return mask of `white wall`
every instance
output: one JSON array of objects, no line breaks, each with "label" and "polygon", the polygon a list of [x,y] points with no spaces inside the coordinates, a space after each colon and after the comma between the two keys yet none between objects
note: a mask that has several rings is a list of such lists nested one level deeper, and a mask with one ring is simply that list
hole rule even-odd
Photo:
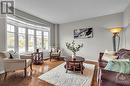
[{"label": "white wall", "polygon": [[7,42],[6,37],[6,15],[0,15],[0,51],[2,51],[6,50],[6,40]]},{"label": "white wall", "polygon": [[[70,55],[71,55],[71,51],[68,50],[65,45],[66,42],[72,42],[72,40],[75,40],[78,44],[83,43],[84,45],[84,47],[76,54],[83,57],[86,59],[93,60],[97,61],[99,53],[100,52],[104,51],[105,49],[112,50],[112,33],[109,32],[108,28],[111,27],[122,26],[123,24],[123,13],[117,13],[119,14],[108,15],[100,17],[88,19],[74,22],[63,24],[61,24],[59,28],[60,28],[59,33],[60,48],[64,50],[62,50],[63,52],[63,56]],[[93,32],[94,36],[93,38],[81,39],[74,39],[73,36],[73,30],[76,29],[83,28],[86,27],[93,27]]]},{"label": "white wall", "polygon": [[130,3],[129,5],[124,12],[124,17],[123,15],[124,22],[123,20],[125,29],[124,34],[124,38],[125,40],[123,42],[123,47],[129,49],[130,49],[130,37],[129,39],[130,35]]}]

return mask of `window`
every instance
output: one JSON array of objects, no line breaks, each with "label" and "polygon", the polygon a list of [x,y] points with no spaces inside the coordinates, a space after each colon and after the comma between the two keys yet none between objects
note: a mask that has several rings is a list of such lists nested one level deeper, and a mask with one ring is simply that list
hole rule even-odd
[{"label": "window", "polygon": [[28,29],[28,51],[34,51],[34,30]]},{"label": "window", "polygon": [[15,30],[13,25],[7,24],[7,50],[14,50],[15,49],[15,45],[14,47],[15,43]]},{"label": "window", "polygon": [[41,50],[42,46],[42,31],[36,31],[36,48],[40,48]]},{"label": "window", "polygon": [[18,41],[19,51],[20,53],[25,52],[25,38],[26,40],[25,33],[25,28],[19,27],[18,28]]},{"label": "window", "polygon": [[18,26],[19,24],[16,26],[11,24],[7,24],[7,50],[11,50],[18,51],[20,53],[22,53],[28,51],[33,51],[38,48],[41,49],[45,49],[47,50],[49,46],[49,29],[47,32],[47,28],[45,32],[44,29],[40,28],[39,29],[35,29],[35,26],[34,28],[30,26],[30,28],[28,25],[26,29],[24,24],[22,28],[22,24],[19,25],[21,26]]},{"label": "window", "polygon": [[44,42],[43,46],[44,44],[44,49],[48,49],[48,46],[49,42],[48,44],[49,38],[49,32],[44,32]]}]

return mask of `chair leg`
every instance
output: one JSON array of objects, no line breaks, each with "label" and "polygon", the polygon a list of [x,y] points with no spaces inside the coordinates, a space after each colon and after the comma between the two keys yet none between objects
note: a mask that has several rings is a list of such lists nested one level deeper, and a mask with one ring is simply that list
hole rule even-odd
[{"label": "chair leg", "polygon": [[4,80],[6,80],[7,74],[7,72],[5,72]]},{"label": "chair leg", "polygon": [[50,56],[50,60],[51,62],[51,58]]},{"label": "chair leg", "polygon": [[24,68],[24,73],[26,78],[26,74],[27,70],[28,69]]},{"label": "chair leg", "polygon": [[31,72],[32,70],[32,63],[30,66]]}]

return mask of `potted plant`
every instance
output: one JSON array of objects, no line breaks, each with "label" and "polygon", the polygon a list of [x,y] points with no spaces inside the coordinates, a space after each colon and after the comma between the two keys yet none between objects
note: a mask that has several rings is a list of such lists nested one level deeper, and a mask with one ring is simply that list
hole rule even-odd
[{"label": "potted plant", "polygon": [[72,50],[72,58],[75,58],[76,56],[76,51],[77,53],[80,49],[81,48],[83,47],[83,44],[75,44],[75,41],[71,41],[73,42],[71,43],[66,42],[66,46],[68,50],[69,49],[71,52]]}]

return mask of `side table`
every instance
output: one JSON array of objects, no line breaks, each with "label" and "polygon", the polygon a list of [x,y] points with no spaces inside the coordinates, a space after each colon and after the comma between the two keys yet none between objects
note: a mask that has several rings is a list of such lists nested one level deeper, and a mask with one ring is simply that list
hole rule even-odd
[{"label": "side table", "polygon": [[32,54],[32,59],[33,63],[39,65],[37,64],[42,64],[43,62],[43,52],[35,52],[33,53]]}]

